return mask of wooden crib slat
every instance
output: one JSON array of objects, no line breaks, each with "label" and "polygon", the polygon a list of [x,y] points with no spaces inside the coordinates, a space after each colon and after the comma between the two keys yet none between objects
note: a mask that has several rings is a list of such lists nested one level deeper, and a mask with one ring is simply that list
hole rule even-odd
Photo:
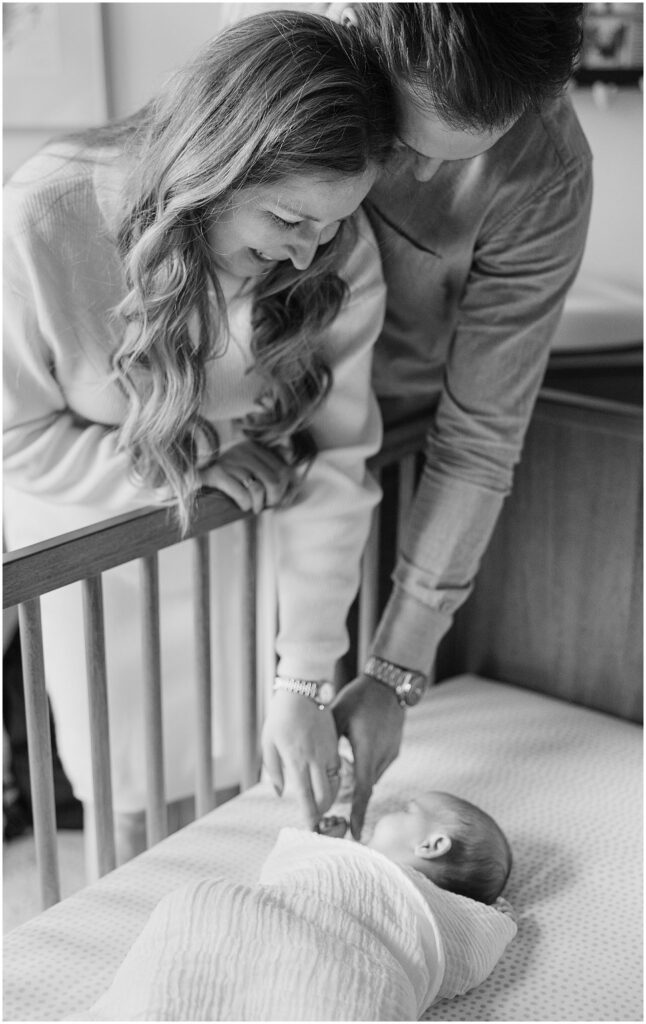
[{"label": "wooden crib slat", "polygon": [[241,788],[245,789],[255,784],[259,777],[258,753],[257,694],[257,558],[258,546],[257,521],[253,519],[244,522],[244,550],[243,557],[244,563],[243,614],[242,625],[244,640],[240,656],[240,666],[242,694],[241,767]]},{"label": "wooden crib slat", "polygon": [[20,605],[18,609],[25,701],[26,721],[35,846],[39,877],[42,910],[60,901],[60,878],[59,873],[52,754],[48,703],[45,684],[40,598],[33,598]]},{"label": "wooden crib slat", "polygon": [[[358,645],[357,643],[358,659],[357,670],[361,673],[369,652],[369,647],[377,625],[378,605],[378,579],[380,512],[378,507],[373,511],[371,528],[361,563],[361,580],[359,598]],[[378,481],[380,476],[379,471],[373,470],[373,475]]]},{"label": "wooden crib slat", "polygon": [[147,789],[146,828],[148,846],[154,845],[168,834],[168,819],[165,792],[163,746],[160,640],[159,595],[159,557],[155,554],[140,560],[142,607],[143,674],[144,739],[145,749]]},{"label": "wooden crib slat", "polygon": [[103,607],[102,581],[100,575],[82,580],[87,675],[94,805],[95,809],[98,870],[99,875],[104,875],[116,866],[110,758],[109,724],[107,694],[107,680]]},{"label": "wooden crib slat", "polygon": [[196,813],[198,817],[208,813],[215,805],[212,759],[212,690],[210,607],[210,550],[209,535],[206,533],[192,539],[196,660],[197,675],[196,682]]}]

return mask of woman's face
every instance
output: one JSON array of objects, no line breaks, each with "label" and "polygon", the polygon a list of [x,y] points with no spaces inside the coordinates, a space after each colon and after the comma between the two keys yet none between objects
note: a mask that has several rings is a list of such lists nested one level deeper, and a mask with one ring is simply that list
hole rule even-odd
[{"label": "woman's face", "polygon": [[288,176],[273,184],[241,190],[235,198],[234,204],[209,227],[209,242],[216,267],[238,278],[252,278],[264,275],[282,261],[290,260],[297,270],[305,270],[311,263],[319,246],[333,240],[343,220],[355,211],[366,196],[376,177],[376,168],[370,168],[360,174],[349,176],[302,174]]}]

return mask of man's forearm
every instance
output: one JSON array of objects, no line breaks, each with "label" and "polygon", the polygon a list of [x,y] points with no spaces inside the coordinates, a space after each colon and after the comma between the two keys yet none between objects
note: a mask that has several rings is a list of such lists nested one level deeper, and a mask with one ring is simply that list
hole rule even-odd
[{"label": "man's forearm", "polygon": [[468,597],[483,554],[488,544],[506,494],[446,476],[426,466],[414,501],[393,577],[394,587],[371,646],[372,653],[395,664],[428,672],[432,665],[439,642],[450,627],[455,612]]}]

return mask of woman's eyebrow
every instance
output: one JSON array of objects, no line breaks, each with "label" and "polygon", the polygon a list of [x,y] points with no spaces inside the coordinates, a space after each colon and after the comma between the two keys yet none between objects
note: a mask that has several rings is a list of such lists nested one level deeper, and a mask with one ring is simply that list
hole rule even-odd
[{"label": "woman's eyebrow", "polygon": [[311,215],[306,214],[301,211],[293,209],[293,208],[285,203],[278,201],[276,201],[274,205],[284,213],[302,220],[316,221],[318,219]]}]

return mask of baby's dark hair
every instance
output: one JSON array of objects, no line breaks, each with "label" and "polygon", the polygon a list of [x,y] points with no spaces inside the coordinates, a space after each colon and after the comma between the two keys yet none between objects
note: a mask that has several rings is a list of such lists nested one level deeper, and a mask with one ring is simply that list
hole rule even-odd
[{"label": "baby's dark hair", "polygon": [[451,796],[456,817],[456,826],[451,835],[451,849],[443,856],[433,861],[433,882],[440,887],[486,904],[492,904],[502,893],[508,880],[512,865],[512,853],[508,841],[499,826],[488,814],[466,800]]}]

